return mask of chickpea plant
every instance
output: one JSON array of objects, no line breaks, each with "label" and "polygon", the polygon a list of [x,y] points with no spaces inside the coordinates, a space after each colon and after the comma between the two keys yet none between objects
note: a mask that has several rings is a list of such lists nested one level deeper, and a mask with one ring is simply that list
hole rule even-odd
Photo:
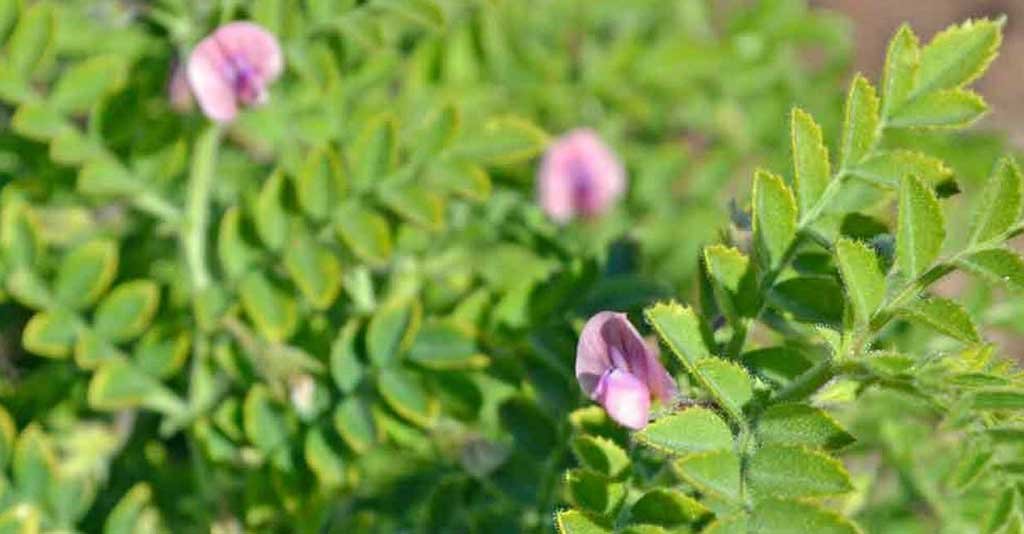
[{"label": "chickpea plant", "polygon": [[[624,316],[597,315],[583,328],[577,353],[577,376],[585,392],[607,409],[582,408],[570,416],[577,433],[572,447],[579,465],[566,474],[566,491],[573,508],[557,513],[556,522],[563,533],[632,532],[859,532],[855,516],[883,485],[881,479],[853,478],[842,460],[863,452],[857,436],[840,422],[851,407],[889,393],[901,400],[873,413],[885,432],[899,434],[904,423],[923,441],[890,440],[885,457],[930,506],[926,513],[946,531],[1018,532],[1024,519],[1024,501],[1018,472],[1024,385],[1015,366],[995,356],[961,303],[930,291],[936,282],[958,270],[1014,290],[1024,289],[1024,261],[1005,243],[1021,232],[1022,175],[1012,155],[997,163],[974,212],[968,238],[961,243],[949,242],[942,198],[954,179],[941,154],[910,151],[891,144],[892,132],[922,128],[964,129],[988,110],[984,100],[967,87],[985,71],[1000,46],[1002,20],[974,20],[948,28],[922,47],[910,27],[902,26],[890,43],[879,87],[858,74],[850,85],[837,151],[830,154],[815,117],[796,107],[790,115],[792,170],[782,175],[763,168],[754,172],[748,226],[740,224],[725,242],[703,248],[700,304],[693,307],[667,301],[646,307],[642,317],[680,371],[680,392],[658,375],[656,354]],[[961,445],[944,450],[950,456],[917,466],[913,456],[936,453],[912,423],[923,405],[935,432]],[[900,343],[898,331],[909,321],[957,342],[950,349],[934,351]],[[963,504],[984,494],[980,511]],[[661,400],[648,423],[651,397]],[[614,423],[637,430],[627,437]]]},{"label": "chickpea plant", "polygon": [[[1024,299],[979,291],[957,300],[931,286],[958,270],[1010,291],[1024,286],[1021,261],[1005,242],[1020,232],[1021,179],[1011,154],[994,167],[987,187],[975,182],[1006,149],[998,135],[963,130],[987,109],[969,88],[995,55],[1003,22],[985,19],[952,27],[922,47],[908,27],[899,30],[878,89],[861,76],[844,92],[852,40],[845,19],[797,0],[722,3],[708,0],[318,0],[188,1],[0,0],[0,414],[0,531],[36,532],[642,532],[893,531],[940,525],[949,532],[1014,531],[1021,525],[1020,384],[1014,367],[982,338],[992,298],[1012,311]],[[729,203],[737,179],[745,185],[756,163],[750,204]],[[959,208],[961,199],[978,200],[974,214]]]}]

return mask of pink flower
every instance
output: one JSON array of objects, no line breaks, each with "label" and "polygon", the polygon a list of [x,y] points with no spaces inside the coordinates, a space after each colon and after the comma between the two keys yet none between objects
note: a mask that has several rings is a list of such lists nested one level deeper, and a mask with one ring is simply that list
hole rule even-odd
[{"label": "pink flower", "polygon": [[266,86],[281,74],[283,67],[283,58],[279,43],[271,33],[259,26],[248,22],[233,22],[220,27],[198,44],[191,54],[187,68],[188,78],[200,106],[207,116],[218,122],[229,122],[234,119],[240,106],[259,105],[267,100]]},{"label": "pink flower", "polygon": [[556,222],[564,223],[578,216],[590,218],[604,214],[624,192],[626,184],[625,173],[621,163],[594,131],[587,129],[577,129],[558,139],[548,150],[541,165],[538,177],[538,188],[539,202],[544,211]]},{"label": "pink flower", "polygon": [[678,392],[675,382],[659,361],[656,345],[647,343],[623,313],[603,311],[590,318],[584,327],[578,343],[576,361],[576,376],[584,392],[592,399],[601,404],[612,419],[624,426],[635,430],[643,428],[647,424],[652,395],[665,404],[669,404]]}]

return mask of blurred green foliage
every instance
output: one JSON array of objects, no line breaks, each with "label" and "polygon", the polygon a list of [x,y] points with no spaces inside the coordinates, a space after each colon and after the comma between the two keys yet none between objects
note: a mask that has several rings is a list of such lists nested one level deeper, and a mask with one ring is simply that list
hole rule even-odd
[{"label": "blurred green foliage", "polygon": [[[754,168],[789,169],[792,147],[786,121],[795,104],[813,115],[837,159],[851,43],[846,21],[793,0],[738,1],[294,0],[219,1],[0,0],[0,318],[0,528],[13,531],[198,532],[549,532],[569,490],[593,482],[583,470],[563,477],[588,447],[612,456],[607,472],[624,469],[617,447],[579,433],[588,424],[622,443],[624,431],[605,428],[582,397],[572,373],[577,327],[597,310],[637,311],[662,298],[697,299],[704,244],[750,238],[746,186]],[[280,37],[287,67],[264,107],[247,110],[231,126],[215,128],[199,112],[177,113],[168,99],[168,79],[193,45],[220,23],[236,19],[254,20]],[[915,483],[907,446],[927,440],[920,462],[948,456],[949,442],[929,434],[938,415],[922,411],[914,424],[892,416],[904,410],[883,391],[841,409],[884,493],[841,505],[880,533],[920,520],[905,512],[934,497]],[[631,180],[627,200],[601,220],[558,227],[535,206],[533,180],[538,158],[553,136],[583,124],[597,129],[624,159]],[[1004,145],[999,135],[887,131],[879,146],[940,154],[963,191],[950,204],[974,202]],[[676,502],[685,521],[707,522],[707,508],[683,493],[648,493],[633,509],[671,513]],[[982,324],[1013,321],[1019,302],[985,292],[966,304]],[[945,347],[942,342],[901,321],[892,336],[909,347]],[[875,207],[884,196],[867,187],[836,212]],[[966,210],[951,209],[950,242],[968,241]],[[988,517],[988,502],[963,498],[964,514]],[[1024,499],[1010,492],[1009,511]]]}]

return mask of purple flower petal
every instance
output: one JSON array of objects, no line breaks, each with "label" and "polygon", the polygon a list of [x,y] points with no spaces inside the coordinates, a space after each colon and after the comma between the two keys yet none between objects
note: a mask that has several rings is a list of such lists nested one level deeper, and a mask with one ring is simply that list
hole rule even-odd
[{"label": "purple flower petal", "polygon": [[262,103],[266,98],[266,86],[280,75],[283,68],[283,56],[276,38],[260,26],[246,22],[233,22],[220,27],[212,34],[201,41],[192,52],[188,62],[188,77],[194,93],[204,113],[212,119],[221,122],[229,122],[235,118],[239,105],[252,105]]},{"label": "purple flower petal", "polygon": [[562,137],[551,146],[544,157],[538,176],[538,200],[543,210],[556,222],[564,223],[577,216],[594,217],[604,214],[624,192],[626,183],[624,168],[611,151],[591,129],[577,129]]},{"label": "purple flower petal", "polygon": [[621,425],[637,431],[647,425],[649,413],[651,394],[642,381],[630,373],[621,369],[612,369],[602,376],[598,383],[596,400],[604,407],[610,417]]},{"label": "purple flower petal", "polygon": [[585,325],[578,342],[576,364],[576,375],[581,387],[590,398],[601,403],[608,412],[624,410],[637,410],[639,405],[620,407],[613,404],[618,394],[608,397],[606,381],[617,371],[627,374],[642,385],[647,396],[644,413],[649,409],[650,396],[654,394],[662,403],[669,404],[678,392],[675,382],[659,361],[657,347],[643,338],[623,313],[605,311],[594,315]]}]

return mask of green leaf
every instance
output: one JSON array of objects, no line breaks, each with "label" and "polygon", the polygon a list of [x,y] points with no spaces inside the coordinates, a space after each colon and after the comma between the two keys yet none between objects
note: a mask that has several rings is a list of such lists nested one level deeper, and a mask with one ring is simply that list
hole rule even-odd
[{"label": "green leaf", "polygon": [[65,71],[56,84],[49,98],[51,104],[64,113],[83,113],[88,111],[106,95],[120,90],[127,82],[128,66],[123,57],[116,55],[101,55],[89,58],[75,64]]},{"label": "green leaf", "polygon": [[709,355],[708,349],[704,342],[701,332],[700,320],[690,308],[672,302],[670,303],[659,303],[645,310],[644,314],[648,322],[658,334],[659,338],[667,345],[691,374],[695,373],[696,369],[695,365],[698,359]]},{"label": "green leaf", "polygon": [[117,161],[113,158],[108,156],[99,156],[91,159],[80,169],[77,180],[77,187],[80,192],[87,195],[108,196],[131,195],[137,193],[141,190],[141,182],[135,177]]},{"label": "green leaf", "polygon": [[353,162],[353,182],[358,190],[364,190],[391,174],[394,170],[397,160],[397,144],[394,117],[387,113],[383,113],[367,123],[354,144],[353,153],[350,157]]},{"label": "green leaf", "polygon": [[738,250],[724,245],[717,244],[704,247],[704,255],[708,270],[715,279],[724,287],[733,292],[739,291],[742,279],[743,280],[749,269],[749,258]]},{"label": "green leaf", "polygon": [[533,158],[547,146],[549,139],[548,134],[532,123],[520,118],[509,116],[491,118],[478,129],[468,130],[454,145],[448,152],[452,157],[486,165],[509,165]]},{"label": "green leaf", "polygon": [[348,248],[358,257],[374,265],[381,265],[387,262],[392,253],[392,242],[391,231],[387,220],[373,209],[362,206],[354,202],[343,205],[334,216],[335,228],[338,235]]},{"label": "green leaf", "polygon": [[77,335],[77,330],[73,321],[73,317],[66,313],[45,311],[34,314],[26,325],[22,333],[22,344],[27,351],[40,356],[55,358],[63,358],[69,355]]},{"label": "green leaf", "polygon": [[486,200],[490,197],[492,189],[492,183],[490,175],[481,166],[464,162],[457,162],[435,161],[428,170],[426,177],[429,183],[474,202],[481,202]]},{"label": "green leaf", "polygon": [[1021,212],[1022,177],[1019,168],[1011,157],[1001,159],[991,177],[972,218],[974,225],[971,240],[972,244],[987,242],[1003,235],[1019,219]]},{"label": "green leaf", "polygon": [[907,150],[878,151],[848,171],[850,175],[883,187],[893,189],[898,188],[902,177],[909,174],[920,177],[925,182],[936,185],[950,179],[953,175],[953,171],[942,160],[924,153]]},{"label": "green leaf", "polygon": [[920,66],[915,93],[920,94],[941,90],[961,87],[973,81],[982,75],[996,55],[1002,39],[1002,22],[985,19],[967,21],[959,25],[953,25],[936,35],[922,51]]},{"label": "green leaf", "polygon": [[269,340],[275,342],[280,342],[290,338],[298,325],[298,315],[297,306],[290,293],[277,286],[256,270],[246,275],[241,281],[239,287],[239,296],[245,313],[262,334]]},{"label": "green leaf", "polygon": [[57,162],[70,166],[80,166],[91,160],[103,158],[103,148],[94,141],[75,128],[69,127],[60,129],[50,142],[50,158]]},{"label": "green leaf", "polygon": [[609,478],[616,478],[625,473],[630,464],[630,459],[627,453],[613,441],[605,437],[588,435],[582,435],[573,440],[571,447],[580,464],[593,471]]},{"label": "green leaf", "polygon": [[673,466],[679,476],[702,492],[732,501],[740,500],[740,460],[732,450],[719,450],[688,455],[676,461]]},{"label": "green leaf", "polygon": [[766,533],[777,533],[802,532],[818,534],[860,534],[861,530],[848,520],[837,513],[815,504],[796,500],[768,499],[757,503],[749,519],[749,532]]},{"label": "green leaf", "polygon": [[867,156],[875,146],[879,129],[879,102],[875,89],[867,79],[858,74],[853,81],[846,103],[840,150],[840,169],[847,169],[852,168]]},{"label": "green leaf", "polygon": [[254,219],[257,232],[262,242],[269,248],[273,250],[281,250],[288,238],[289,224],[289,215],[285,212],[282,202],[282,197],[285,177],[281,171],[276,171],[264,182],[256,202]]},{"label": "green leaf", "polygon": [[857,319],[860,324],[866,324],[878,308],[885,296],[886,288],[886,282],[884,274],[880,271],[878,261],[873,251],[859,241],[842,238],[836,242],[835,251],[841,275],[849,297],[853,304]]},{"label": "green leaf", "polygon": [[97,334],[115,342],[128,341],[142,334],[148,327],[158,309],[160,298],[160,291],[155,282],[143,279],[123,283],[114,288],[97,307],[94,318],[94,326]]},{"label": "green leaf", "polygon": [[409,350],[409,360],[427,368],[439,370],[464,369],[477,369],[488,365],[488,358],[478,352],[476,345],[472,338],[450,323],[433,322],[420,329]]},{"label": "green leaf", "polygon": [[296,179],[296,195],[299,204],[305,212],[315,219],[322,219],[328,216],[331,209],[336,201],[340,199],[346,188],[345,177],[342,170],[342,165],[334,153],[326,149],[315,149],[310,151]]},{"label": "green leaf", "polygon": [[307,432],[304,447],[304,454],[306,463],[316,476],[321,486],[325,488],[336,488],[343,485],[346,477],[344,460],[333,447],[327,435],[328,430],[321,426],[313,426]]},{"label": "green leaf", "polygon": [[377,440],[377,433],[372,415],[368,407],[357,397],[348,397],[340,403],[334,413],[334,425],[339,434],[348,446],[355,452],[360,454],[368,451]]},{"label": "green leaf", "polygon": [[139,367],[151,375],[160,378],[167,378],[175,375],[181,369],[188,357],[191,344],[191,337],[187,331],[180,332],[176,335],[166,336],[157,329],[152,329],[144,335],[136,346],[133,357]]},{"label": "green leaf", "polygon": [[965,270],[994,282],[1007,284],[1010,288],[1019,291],[1024,290],[1024,262],[1018,254],[1005,248],[994,248],[980,251],[958,259],[957,265]]},{"label": "green leaf", "polygon": [[559,534],[607,534],[613,531],[609,528],[602,524],[602,523],[583,512],[578,510],[564,510],[556,513],[555,520],[556,526]]},{"label": "green leaf", "polygon": [[387,369],[380,372],[377,378],[377,384],[380,394],[391,408],[402,417],[417,425],[424,427],[432,426],[438,410],[438,405],[435,399],[429,395],[418,378],[411,373],[397,369]]},{"label": "green leaf", "polygon": [[282,469],[289,469],[291,461],[288,449],[293,423],[288,417],[284,407],[274,400],[266,386],[257,383],[248,390],[243,406],[243,429],[248,440],[260,451]]},{"label": "green leaf", "polygon": [[1002,410],[1019,411],[1024,410],[1024,393],[1018,390],[1002,388],[992,388],[974,392],[972,399],[972,408],[978,410]]},{"label": "green leaf", "polygon": [[789,382],[809,369],[812,365],[811,361],[801,351],[794,347],[778,346],[780,347],[768,347],[747,352],[742,355],[743,364],[751,369],[761,377],[779,384]]},{"label": "green leaf", "polygon": [[57,299],[72,309],[82,309],[98,300],[107,291],[117,272],[119,258],[117,244],[112,241],[100,239],[91,241],[77,247],[67,254],[61,262],[54,285],[54,289]]},{"label": "green leaf", "polygon": [[988,111],[988,106],[978,94],[968,90],[960,89],[953,89],[924,95],[909,101],[893,114],[888,123],[892,127],[912,128],[935,127],[961,128],[968,126],[978,119]]},{"label": "green leaf", "polygon": [[951,337],[967,343],[976,343],[982,341],[971,318],[960,304],[951,300],[933,296],[916,300],[908,305],[897,310],[898,314],[908,319],[925,325]]},{"label": "green leaf", "polygon": [[88,399],[90,406],[97,410],[114,411],[142,407],[173,417],[179,417],[188,409],[183,401],[156,379],[150,376],[134,365],[120,358],[116,358],[103,363],[93,375],[88,387]]},{"label": "green leaf", "polygon": [[697,370],[717,393],[716,397],[722,402],[726,402],[731,406],[730,410],[737,414],[742,408],[753,396],[752,380],[744,368],[736,363],[713,357],[704,357],[697,362]]},{"label": "green leaf", "polygon": [[849,474],[839,461],[821,452],[796,446],[766,445],[759,449],[752,455],[747,472],[747,480],[751,491],[759,498],[819,497],[842,494],[853,489]]},{"label": "green leaf", "polygon": [[104,534],[130,534],[149,530],[153,528],[146,516],[147,511],[150,507],[153,495],[150,487],[147,483],[141,482],[132,486],[117,503],[110,512],[105,521],[103,530]]},{"label": "green leaf", "polygon": [[241,209],[237,206],[232,206],[223,215],[218,231],[217,246],[218,258],[223,269],[228,278],[235,280],[243,276],[256,261],[259,254],[257,248],[244,237],[242,229],[243,223]]},{"label": "green leaf", "polygon": [[403,183],[394,186],[383,188],[380,193],[382,202],[395,213],[413,223],[430,231],[439,231],[444,229],[444,218],[445,200],[443,196],[420,185]]},{"label": "green leaf", "polygon": [[20,105],[11,120],[11,127],[13,131],[27,138],[37,141],[46,142],[54,138],[64,131],[69,125],[64,117],[48,103],[42,102],[31,102]]},{"label": "green leaf", "polygon": [[889,117],[892,110],[898,109],[909,97],[917,82],[917,78],[920,67],[920,49],[918,39],[908,24],[903,24],[889,43],[883,74],[882,91],[883,116]]},{"label": "green leaf", "polygon": [[698,407],[692,407],[685,410],[657,419],[635,434],[635,438],[642,444],[665,453],[678,454],[720,450],[733,450],[733,436],[725,422],[711,410]]},{"label": "green leaf", "polygon": [[342,268],[340,260],[326,247],[318,243],[303,230],[291,231],[290,240],[285,247],[283,261],[285,267],[291,279],[299,289],[305,299],[314,309],[325,310],[334,303],[342,289]]},{"label": "green leaf", "polygon": [[0,406],[0,469],[6,469],[15,449],[15,444],[17,437],[17,429],[14,419],[6,409]]},{"label": "green leaf", "polygon": [[420,313],[418,305],[399,302],[393,302],[379,308],[370,321],[367,329],[366,340],[367,353],[371,362],[378,366],[387,367],[399,361],[400,357],[408,347],[409,343],[416,335],[419,328],[419,317]]},{"label": "green leaf", "polygon": [[771,406],[758,418],[756,433],[763,444],[800,445],[814,448],[839,449],[856,440],[847,432],[829,415],[821,409],[804,404],[786,403]]},{"label": "green leaf", "polygon": [[34,3],[23,12],[11,36],[5,46],[3,57],[3,64],[6,70],[26,81],[30,78],[33,70],[37,69],[40,61],[46,54],[50,52],[56,40],[56,17],[54,9],[48,2]]},{"label": "green leaf", "polygon": [[80,367],[84,369],[94,369],[104,362],[116,358],[120,355],[118,349],[105,339],[91,330],[84,330],[79,333],[75,347],[75,363]]},{"label": "green leaf", "polygon": [[42,429],[39,423],[31,423],[19,435],[13,452],[12,465],[12,475],[13,481],[22,497],[38,502],[45,502],[48,490],[56,481],[58,475],[57,471],[59,467],[54,443],[51,439]]},{"label": "green leaf", "polygon": [[612,515],[618,510],[626,496],[626,488],[622,482],[614,482],[591,471],[579,469],[567,471],[565,481],[570,502],[577,507],[602,515]]},{"label": "green leaf", "polygon": [[395,14],[403,19],[431,30],[442,30],[446,24],[444,10],[434,0],[374,0],[373,5]]},{"label": "green leaf", "polygon": [[932,190],[914,176],[906,176],[902,179],[899,194],[899,201],[896,246],[897,265],[907,278],[915,278],[929,268],[940,252],[945,238],[945,224],[940,206]]},{"label": "green leaf", "polygon": [[671,527],[695,522],[709,516],[711,512],[702,504],[693,498],[679,491],[666,488],[656,488],[644,494],[630,509],[630,519],[634,522]]},{"label": "green leaf", "polygon": [[361,325],[359,319],[350,319],[340,330],[331,347],[330,360],[330,371],[333,379],[343,393],[352,393],[362,380],[364,373],[363,364],[360,360],[357,352],[356,341]]},{"label": "green leaf", "polygon": [[989,515],[985,531],[983,532],[990,533],[1001,533],[1010,534],[1015,532],[1004,528],[1008,526],[1014,517],[1014,512],[1017,507],[1016,503],[1021,500],[1019,493],[1014,487],[1007,487],[1000,495]]},{"label": "green leaf", "polygon": [[794,168],[794,185],[800,213],[805,216],[821,198],[831,178],[831,174],[828,151],[823,141],[821,129],[810,114],[798,108],[793,108],[791,116],[791,138]]},{"label": "green leaf", "polygon": [[778,283],[772,288],[768,296],[769,302],[775,307],[793,314],[795,319],[802,322],[831,325],[837,325],[841,323],[844,298],[842,290],[833,277],[809,276],[797,276]]},{"label": "green leaf", "polygon": [[755,174],[753,189],[753,229],[760,248],[766,255],[766,264],[772,267],[779,265],[796,234],[797,222],[797,209],[792,193],[780,177],[759,169]]}]

